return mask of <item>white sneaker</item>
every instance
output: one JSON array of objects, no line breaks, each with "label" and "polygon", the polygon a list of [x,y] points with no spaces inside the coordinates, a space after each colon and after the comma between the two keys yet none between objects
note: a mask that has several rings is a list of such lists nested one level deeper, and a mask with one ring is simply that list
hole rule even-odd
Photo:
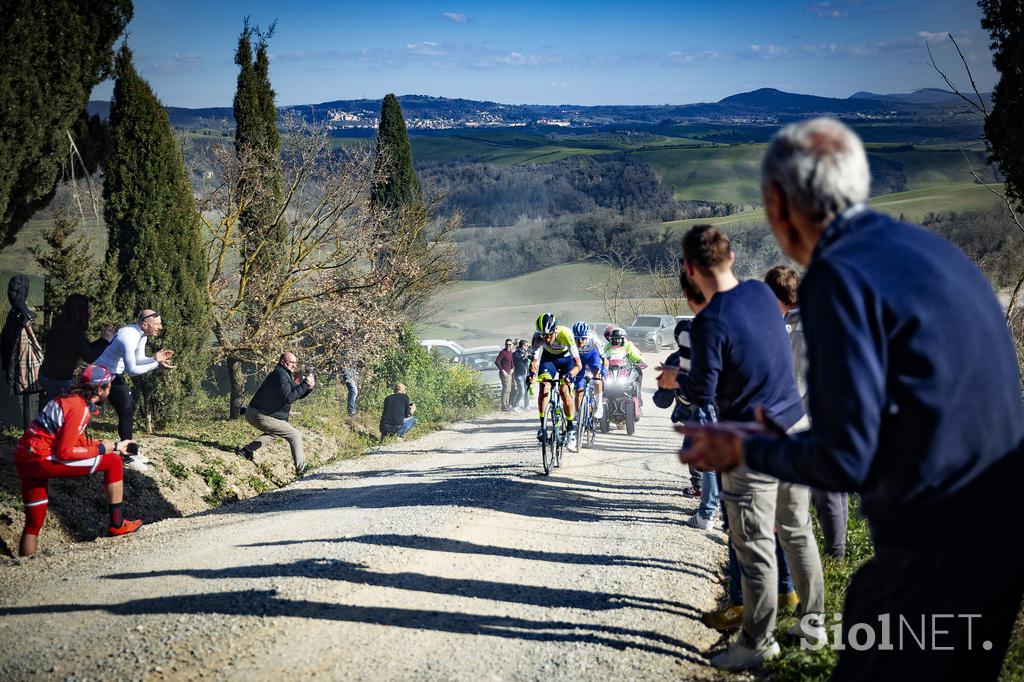
[{"label": "white sneaker", "polygon": [[594,419],[600,419],[603,417],[604,411],[603,401],[598,401],[597,405],[595,410]]},{"label": "white sneaker", "polygon": [[694,528],[702,530],[708,530],[712,528],[713,522],[713,517],[709,518],[705,518],[698,513],[695,513],[685,521],[685,525]]},{"label": "white sneaker", "polygon": [[570,433],[568,438],[567,447],[570,451],[574,452],[578,452],[579,450],[575,432]]},{"label": "white sneaker", "polygon": [[733,671],[746,670],[759,667],[767,660],[778,656],[781,652],[778,643],[773,641],[770,645],[757,649],[750,648],[737,641],[732,644],[723,652],[710,659],[711,665],[717,668]]},{"label": "white sneaker", "polygon": [[792,636],[806,640],[811,643],[818,644],[827,642],[827,634],[821,614],[807,614],[797,619],[799,620],[787,629],[787,633]]}]

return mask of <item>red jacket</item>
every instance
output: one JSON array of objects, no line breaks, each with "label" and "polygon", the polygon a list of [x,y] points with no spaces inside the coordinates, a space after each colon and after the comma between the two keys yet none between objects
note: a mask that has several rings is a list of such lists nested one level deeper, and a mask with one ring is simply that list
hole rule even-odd
[{"label": "red jacket", "polygon": [[100,441],[90,439],[84,434],[91,417],[91,407],[84,398],[78,395],[57,397],[47,404],[21,437],[13,455],[14,462],[29,462],[43,460],[63,461],[87,459],[105,453]]}]

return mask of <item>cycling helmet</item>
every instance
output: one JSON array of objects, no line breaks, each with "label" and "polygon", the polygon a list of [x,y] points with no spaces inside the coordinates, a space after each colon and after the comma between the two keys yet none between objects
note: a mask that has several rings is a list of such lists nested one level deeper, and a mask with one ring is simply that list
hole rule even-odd
[{"label": "cycling helmet", "polygon": [[623,345],[627,339],[625,330],[619,328],[615,328],[611,333],[609,337],[609,341],[614,345]]},{"label": "cycling helmet", "polygon": [[98,365],[90,364],[81,371],[78,377],[78,383],[82,386],[104,386],[110,384],[113,378],[112,374],[105,368]]},{"label": "cycling helmet", "polygon": [[579,321],[573,325],[572,330],[574,336],[577,340],[582,339],[586,339],[589,335],[591,331],[590,325],[584,321]]},{"label": "cycling helmet", "polygon": [[618,327],[615,325],[610,325],[605,328],[603,334],[605,339],[610,340],[611,335]]},{"label": "cycling helmet", "polygon": [[557,318],[552,314],[548,313],[544,313],[537,318],[536,323],[536,330],[542,334],[545,335],[555,332],[557,325]]}]

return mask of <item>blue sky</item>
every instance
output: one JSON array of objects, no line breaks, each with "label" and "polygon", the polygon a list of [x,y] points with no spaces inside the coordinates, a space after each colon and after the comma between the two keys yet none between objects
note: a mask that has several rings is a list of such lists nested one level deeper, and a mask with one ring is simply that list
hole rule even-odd
[{"label": "blue sky", "polygon": [[[230,106],[237,72],[232,53],[245,15],[262,27],[277,19],[277,31],[271,42],[271,77],[281,106],[365,97],[378,98],[389,92],[490,100],[509,103],[650,104],[714,101],[734,93],[765,87],[843,98],[859,90],[889,93],[943,85],[926,60],[925,40],[929,40],[940,63],[966,87],[962,66],[943,35],[948,31],[958,39],[980,87],[988,91],[995,81],[986,33],[980,29],[980,11],[971,0],[807,0],[803,2],[653,1],[638,0],[441,2],[404,0],[315,2],[136,0],[129,40],[139,68],[167,106]],[[96,88],[93,99],[109,99],[112,88],[108,82]]]}]

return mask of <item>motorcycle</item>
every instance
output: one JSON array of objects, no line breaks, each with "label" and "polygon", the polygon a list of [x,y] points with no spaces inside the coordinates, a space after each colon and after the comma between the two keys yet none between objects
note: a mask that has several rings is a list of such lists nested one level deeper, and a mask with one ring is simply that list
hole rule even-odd
[{"label": "motorcycle", "polygon": [[601,433],[608,433],[613,422],[617,428],[624,428],[628,435],[634,435],[636,422],[640,420],[640,373],[637,367],[624,358],[609,358],[607,376],[604,382],[604,414],[600,421]]}]

